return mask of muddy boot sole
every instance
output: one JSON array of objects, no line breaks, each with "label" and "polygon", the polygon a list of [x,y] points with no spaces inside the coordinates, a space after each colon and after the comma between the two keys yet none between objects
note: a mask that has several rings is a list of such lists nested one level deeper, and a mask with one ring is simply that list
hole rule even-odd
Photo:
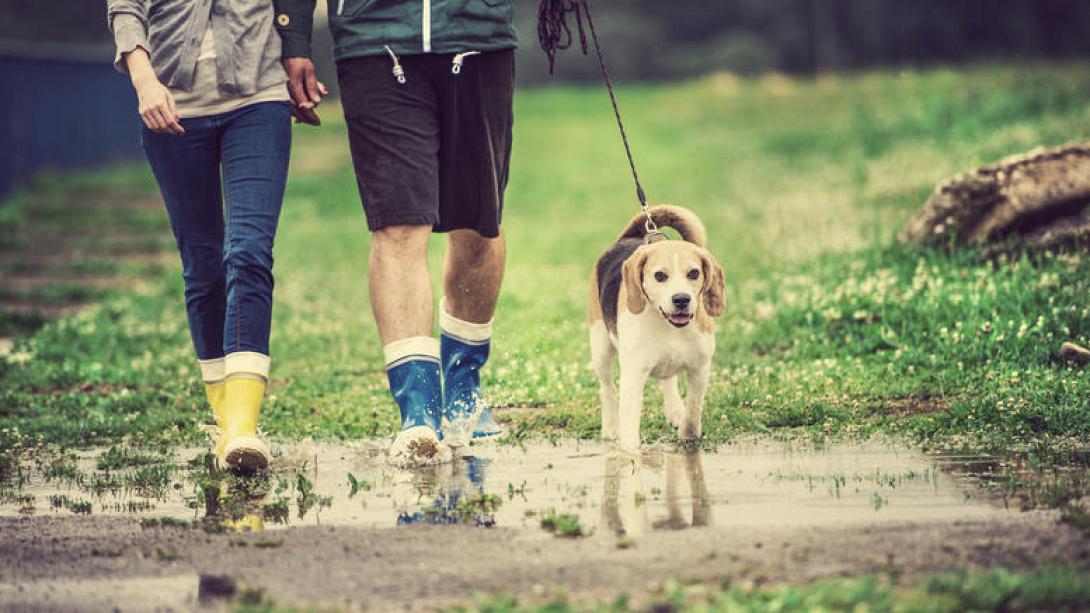
[{"label": "muddy boot sole", "polygon": [[404,467],[428,466],[446,463],[452,461],[452,454],[450,448],[439,440],[437,433],[432,428],[425,426],[416,426],[400,432],[395,438],[389,450],[389,460],[391,464]]},{"label": "muddy boot sole", "polygon": [[240,473],[252,473],[264,470],[268,468],[270,458],[267,446],[261,439],[251,436],[238,436],[230,440],[224,448],[224,463],[229,470]]}]

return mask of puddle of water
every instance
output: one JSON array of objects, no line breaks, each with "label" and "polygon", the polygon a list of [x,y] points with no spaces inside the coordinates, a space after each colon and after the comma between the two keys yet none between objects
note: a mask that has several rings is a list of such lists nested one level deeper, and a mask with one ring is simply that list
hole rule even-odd
[{"label": "puddle of water", "polygon": [[[1007,511],[976,496],[964,475],[952,473],[958,458],[930,456],[914,449],[874,443],[813,448],[774,442],[734,443],[712,452],[659,448],[646,450],[640,458],[619,454],[601,443],[572,441],[512,447],[489,444],[465,448],[453,464],[416,470],[395,469],[384,462],[385,441],[366,441],[351,445],[303,444],[287,449],[274,462],[275,473],[251,497],[239,496],[241,507],[223,495],[225,485],[200,487],[201,480],[177,474],[172,485],[149,490],[133,488],[91,494],[72,482],[31,480],[18,492],[35,497],[33,512],[26,503],[0,502],[0,516],[21,513],[53,513],[132,514],[150,517],[197,518],[207,510],[207,501],[237,517],[249,515],[233,527],[254,530],[289,525],[338,525],[380,528],[416,524],[463,524],[523,529],[527,538],[549,538],[542,528],[543,517],[554,529],[634,539],[650,531],[712,526],[801,527],[907,521],[942,521],[993,516]],[[100,452],[82,452],[74,463],[92,469]],[[64,497],[89,501],[89,507],[62,503]],[[199,455],[203,450],[178,451],[181,460]],[[988,465],[988,458],[966,458],[969,471],[975,461]]]}]

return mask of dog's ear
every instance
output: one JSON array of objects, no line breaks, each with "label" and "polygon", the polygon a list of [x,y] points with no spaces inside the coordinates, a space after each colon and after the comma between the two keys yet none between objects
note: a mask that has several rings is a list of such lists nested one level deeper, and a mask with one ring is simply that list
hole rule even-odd
[{"label": "dog's ear", "polygon": [[714,318],[720,317],[723,313],[725,306],[724,302],[725,282],[722,268],[708,250],[704,250],[701,255],[704,278],[704,285],[702,289],[704,304],[709,315]]},{"label": "dog's ear", "polygon": [[624,263],[622,267],[622,282],[626,289],[628,310],[634,314],[641,314],[647,305],[642,285],[643,273],[647,258],[646,250],[641,247],[634,252]]}]

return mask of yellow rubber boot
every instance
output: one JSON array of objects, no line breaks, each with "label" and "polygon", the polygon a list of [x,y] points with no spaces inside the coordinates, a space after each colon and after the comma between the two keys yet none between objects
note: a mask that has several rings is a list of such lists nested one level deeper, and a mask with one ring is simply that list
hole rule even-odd
[{"label": "yellow rubber boot", "polygon": [[216,442],[215,453],[217,457],[223,457],[223,448],[225,444],[225,422],[223,410],[225,398],[225,383],[223,380],[214,382],[205,382],[205,391],[207,400],[212,410],[216,425],[219,429],[219,435]]},{"label": "yellow rubber boot", "polygon": [[222,449],[221,462],[231,469],[242,472],[251,472],[267,468],[269,460],[269,452],[266,443],[258,437],[257,425],[266,385],[265,379],[243,376],[234,376],[227,379],[225,383],[225,392],[222,413],[223,419],[221,443]]}]

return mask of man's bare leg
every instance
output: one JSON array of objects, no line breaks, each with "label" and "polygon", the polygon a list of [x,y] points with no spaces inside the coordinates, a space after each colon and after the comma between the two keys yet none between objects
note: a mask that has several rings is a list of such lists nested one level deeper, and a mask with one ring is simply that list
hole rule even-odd
[{"label": "man's bare leg", "polygon": [[390,460],[397,464],[416,466],[451,461],[450,449],[438,440],[442,422],[442,396],[439,342],[432,336],[433,318],[433,297],[427,259],[427,246],[432,227],[416,225],[391,227],[374,232],[369,261],[369,283],[372,306],[385,354],[387,376],[392,394],[400,409],[402,425],[390,448]]},{"label": "man's bare leg", "polygon": [[449,314],[461,320],[476,323],[486,323],[492,320],[504,274],[506,247],[504,233],[493,239],[486,238],[471,230],[456,230],[449,233],[444,275],[444,288]]},{"label": "man's bare leg", "polygon": [[492,239],[485,238],[471,230],[458,230],[449,234],[444,279],[445,298],[440,311],[441,355],[444,383],[444,413],[451,427],[445,434],[452,444],[460,444],[471,438],[480,438],[498,435],[502,430],[481,398],[479,373],[489,357],[493,317],[504,272],[505,242],[503,235]]},{"label": "man's bare leg", "polygon": [[369,259],[369,285],[372,308],[383,346],[408,338],[431,336],[433,327],[433,296],[427,261],[427,246],[432,230],[431,225],[393,226],[376,231],[373,235]]}]

